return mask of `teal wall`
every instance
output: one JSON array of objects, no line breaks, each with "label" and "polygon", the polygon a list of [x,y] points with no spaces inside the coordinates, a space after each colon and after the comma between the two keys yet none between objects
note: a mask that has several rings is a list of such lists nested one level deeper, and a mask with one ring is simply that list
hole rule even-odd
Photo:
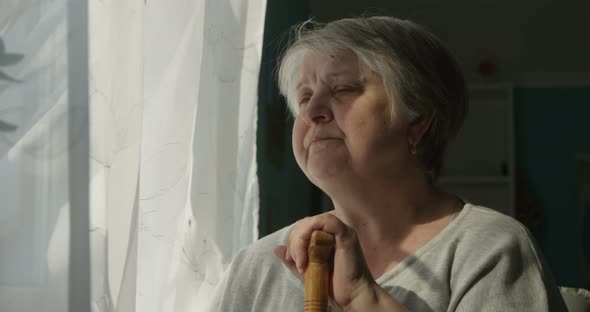
[{"label": "teal wall", "polygon": [[543,219],[541,235],[541,246],[559,284],[578,287],[589,287],[589,279],[581,274],[583,262],[582,253],[588,254],[588,242],[583,241],[583,226],[589,232],[588,217],[584,222],[578,202],[576,159],[576,153],[590,153],[590,88],[517,88],[514,93],[515,111],[516,152],[518,170],[524,174],[535,199],[543,213]]},{"label": "teal wall", "polygon": [[287,108],[276,87],[276,63],[280,49],[286,42],[286,33],[291,25],[304,21],[309,18],[309,10],[308,1],[280,0],[268,0],[267,5],[263,52],[259,88],[257,151],[258,171],[260,186],[260,203],[259,236],[262,237],[308,215],[318,213],[317,200],[318,192],[302,173],[295,162],[291,147],[291,137],[292,119],[287,112]]}]

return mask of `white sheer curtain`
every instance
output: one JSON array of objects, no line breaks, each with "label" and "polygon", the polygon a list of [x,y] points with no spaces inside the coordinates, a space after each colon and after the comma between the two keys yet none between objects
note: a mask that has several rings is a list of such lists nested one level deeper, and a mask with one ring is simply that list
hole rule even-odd
[{"label": "white sheer curtain", "polygon": [[[66,311],[68,306],[69,255],[78,251],[69,249],[70,233],[69,195],[73,188],[68,178],[71,156],[77,143],[68,144],[68,133],[89,133],[90,244],[91,302],[92,311],[199,311],[234,253],[257,238],[258,189],[255,159],[256,97],[265,7],[265,0],[129,1],[104,0],[88,1],[88,77],[67,75],[72,56],[66,53],[73,26],[66,13],[67,0],[1,0],[0,8],[0,198],[0,311]],[[89,86],[88,122],[68,105],[68,82],[72,79],[86,80]],[[68,128],[66,118],[73,120]]]},{"label": "white sheer curtain", "polygon": [[255,159],[256,99],[265,6],[265,0],[153,1],[148,0],[145,17],[145,107],[143,133],[139,214],[138,271],[138,311],[198,311],[210,296],[211,287],[215,284],[234,252],[257,238],[258,194]]}]

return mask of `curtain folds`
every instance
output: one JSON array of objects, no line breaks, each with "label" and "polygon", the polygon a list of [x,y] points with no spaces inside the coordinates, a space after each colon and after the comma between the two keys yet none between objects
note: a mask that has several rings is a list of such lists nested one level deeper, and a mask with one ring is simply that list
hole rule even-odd
[{"label": "curtain folds", "polygon": [[[258,183],[256,173],[256,117],[257,91],[266,0],[254,0],[88,1],[88,47],[89,123],[84,123],[68,105],[68,53],[68,19],[65,8],[69,0],[3,0],[0,4],[0,182],[0,311],[67,311],[68,255],[77,251],[68,249],[70,236],[68,194],[68,156],[75,147],[68,145],[68,134],[86,128],[90,134],[89,179],[91,311],[120,312],[200,311],[207,302],[224,269],[237,251],[258,238]],[[67,116],[80,121],[65,127]]]}]

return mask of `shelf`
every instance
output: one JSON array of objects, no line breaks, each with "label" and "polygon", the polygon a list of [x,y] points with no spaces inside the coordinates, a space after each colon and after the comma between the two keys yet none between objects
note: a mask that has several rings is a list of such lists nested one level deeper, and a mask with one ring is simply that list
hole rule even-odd
[{"label": "shelf", "polygon": [[514,155],[514,139],[513,92],[511,84],[499,82],[469,84],[469,111],[462,128],[455,139],[449,143],[439,179],[437,185],[441,190],[458,196],[469,202],[491,208],[509,215],[514,215],[514,203],[515,183],[514,170],[515,166]]},{"label": "shelf", "polygon": [[438,180],[438,184],[508,184],[511,179],[507,176],[441,176]]}]

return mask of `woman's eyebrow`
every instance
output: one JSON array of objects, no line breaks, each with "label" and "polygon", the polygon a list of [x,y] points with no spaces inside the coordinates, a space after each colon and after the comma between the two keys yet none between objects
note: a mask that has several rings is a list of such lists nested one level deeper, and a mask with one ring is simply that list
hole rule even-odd
[{"label": "woman's eyebrow", "polygon": [[303,79],[299,81],[295,87],[295,90],[299,90],[306,84],[305,79],[304,81]]},{"label": "woman's eyebrow", "polygon": [[[355,71],[333,71],[335,72],[330,72],[325,75],[326,79],[326,81],[336,81],[340,80],[349,79],[361,80],[359,73]],[[296,91],[298,91],[307,85],[307,80],[305,79],[301,79],[297,84],[295,88]]]},{"label": "woman's eyebrow", "polygon": [[332,72],[327,74],[326,76],[327,80],[333,81],[334,80],[346,79],[353,78],[358,78],[359,76],[360,75],[356,72],[350,71],[335,71],[337,72]]}]

